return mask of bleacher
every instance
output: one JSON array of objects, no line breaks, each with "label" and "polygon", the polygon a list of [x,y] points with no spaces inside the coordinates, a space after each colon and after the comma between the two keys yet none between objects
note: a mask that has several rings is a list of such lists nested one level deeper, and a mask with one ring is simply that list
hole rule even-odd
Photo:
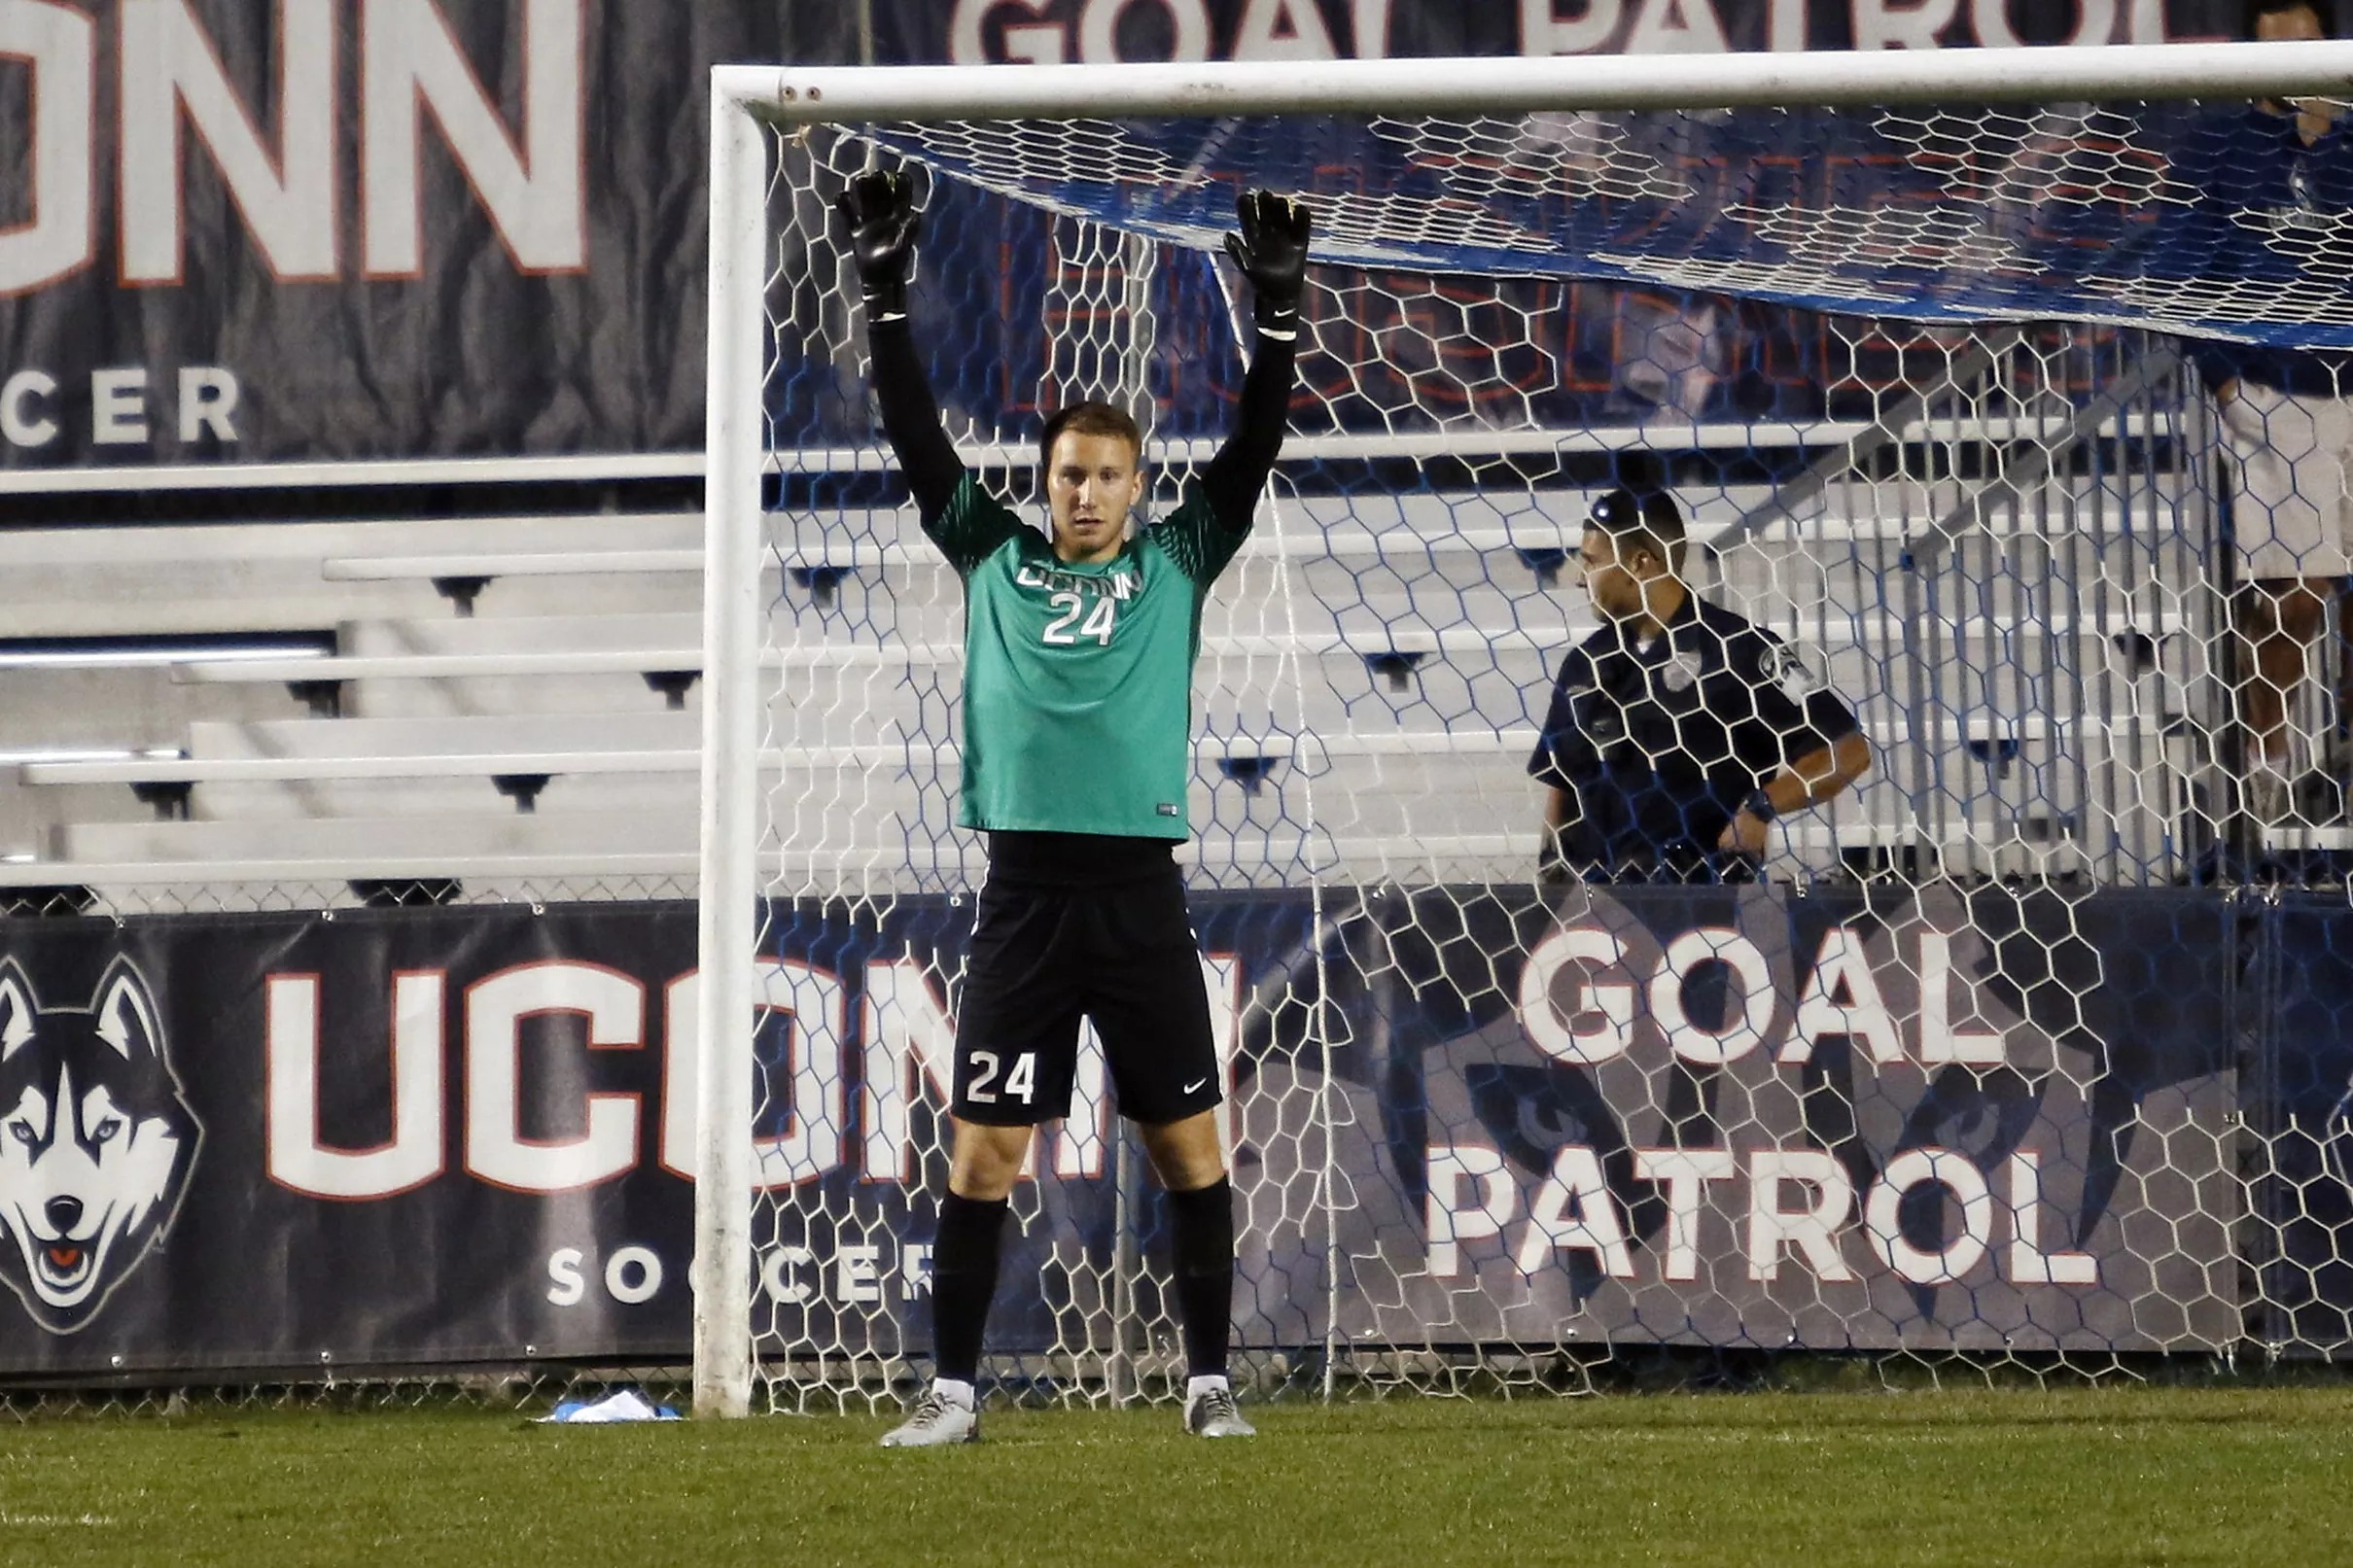
[{"label": "bleacher", "polygon": [[[691,655],[674,676],[611,659],[613,628],[697,622],[699,577],[588,571],[509,586],[483,642],[455,645],[438,676],[433,651],[464,629],[450,586],[428,575],[340,576],[333,563],[425,549],[468,555],[535,552],[579,563],[641,546],[695,550],[702,519],[689,511],[506,514],[486,505],[482,515],[139,526],[20,526],[0,532],[0,607],[15,634],[0,648],[0,696],[12,717],[0,801],[0,878],[13,887],[143,887],[232,881],[374,881],[494,869],[516,875],[632,870],[674,876],[693,865],[692,781],[700,725],[687,698],[700,662],[699,632],[681,637]],[[612,786],[604,800],[568,801],[548,830],[534,812],[537,779]],[[631,793],[629,778],[664,764],[684,765],[685,813],[675,786]],[[588,852],[600,813],[615,855]],[[517,675],[494,676],[503,645]]]},{"label": "bleacher", "polygon": [[[15,737],[0,815],[1,878],[18,887],[147,886],[182,882],[685,878],[696,869],[701,518],[664,512],[133,528],[22,528],[0,535],[0,588],[22,656],[0,664]],[[1683,484],[1701,587],[1805,647],[1863,718],[1879,761],[1851,796],[1789,822],[1780,873],[1855,874],[1883,867],[2166,881],[2195,850],[2187,819],[2220,700],[2205,662],[2215,610],[2195,591],[2211,507],[2178,440],[2162,465],[2079,463],[2045,481],[1859,478],[1873,453],[1972,445],[1998,454],[2020,429],[1983,420],[1972,427],[1823,428],[1799,446],[1816,482]],[[1572,564],[1591,489],[1551,478],[1444,494],[1318,493],[1312,462],[1280,476],[1254,540],[1221,583],[1205,619],[1195,852],[1209,879],[1525,878],[1538,804],[1523,768],[1561,653],[1595,624]],[[844,864],[928,875],[977,870],[972,845],[953,830],[954,752],[938,749],[955,708],[962,635],[958,585],[903,510],[771,514],[771,715],[763,790],[774,817],[773,881]],[[2071,436],[2087,452],[2170,433],[2144,407]],[[1736,448],[1751,433],[1686,430],[1683,451]]]}]

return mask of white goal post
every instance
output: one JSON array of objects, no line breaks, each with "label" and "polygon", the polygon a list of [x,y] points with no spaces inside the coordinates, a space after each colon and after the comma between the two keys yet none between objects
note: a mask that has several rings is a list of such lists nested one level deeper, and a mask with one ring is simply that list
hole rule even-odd
[{"label": "white goal post", "polygon": [[742,1415],[750,1407],[753,1379],[754,1033],[757,916],[762,885],[763,478],[774,470],[763,385],[770,331],[772,161],[779,128],[1043,119],[1131,120],[1348,113],[1402,118],[1589,111],[1954,104],[2061,104],[2120,100],[2353,98],[2353,42],[1696,56],[1429,59],[1321,63],[844,69],[735,64],[714,71],[711,125],[708,407],[698,1054],[700,1159],[695,1199],[693,1404],[697,1416]]}]

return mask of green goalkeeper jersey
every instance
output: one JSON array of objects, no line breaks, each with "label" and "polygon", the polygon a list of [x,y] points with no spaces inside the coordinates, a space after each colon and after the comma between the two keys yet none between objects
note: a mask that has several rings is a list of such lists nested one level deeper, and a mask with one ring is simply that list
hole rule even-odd
[{"label": "green goalkeeper jersey", "polygon": [[1147,528],[1106,563],[1070,564],[1057,559],[1044,536],[993,499],[966,472],[942,514],[925,525],[965,581],[966,613],[961,826],[989,830],[1046,831],[1176,840],[1188,837],[1187,789],[1191,775],[1192,679],[1205,594],[1246,538],[1222,528],[1196,487],[1170,517]]}]

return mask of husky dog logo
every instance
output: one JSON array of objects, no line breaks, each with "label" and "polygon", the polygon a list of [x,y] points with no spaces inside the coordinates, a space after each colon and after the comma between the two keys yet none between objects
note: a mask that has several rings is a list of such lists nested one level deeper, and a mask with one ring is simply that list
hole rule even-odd
[{"label": "husky dog logo", "polygon": [[170,1224],[202,1134],[168,1061],[156,1003],[144,979],[129,961],[119,957],[105,970],[88,1008],[42,1008],[20,964],[0,958],[0,1223],[16,1245],[0,1245],[0,1275],[38,1323],[54,1334],[84,1328]]}]

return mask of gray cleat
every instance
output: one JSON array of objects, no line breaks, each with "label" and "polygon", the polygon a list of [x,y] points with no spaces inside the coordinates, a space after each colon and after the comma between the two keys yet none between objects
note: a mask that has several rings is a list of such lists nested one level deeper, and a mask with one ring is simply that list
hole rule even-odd
[{"label": "gray cleat", "polygon": [[1205,1438],[1244,1438],[1256,1436],[1255,1428],[1242,1415],[1230,1387],[1216,1387],[1189,1397],[1184,1410],[1185,1427],[1193,1435]]},{"label": "gray cleat", "polygon": [[944,1446],[978,1442],[980,1438],[977,1411],[953,1401],[935,1389],[927,1389],[915,1404],[906,1420],[880,1439],[880,1446],[889,1447]]}]

